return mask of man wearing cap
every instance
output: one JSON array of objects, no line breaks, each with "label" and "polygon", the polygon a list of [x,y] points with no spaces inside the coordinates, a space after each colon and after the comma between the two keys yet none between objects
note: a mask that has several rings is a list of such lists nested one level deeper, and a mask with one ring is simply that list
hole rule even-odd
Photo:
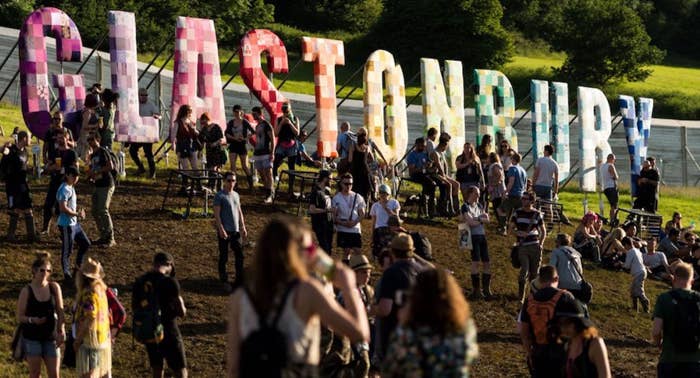
[{"label": "man wearing cap", "polygon": [[400,204],[396,199],[390,198],[391,194],[391,188],[386,184],[379,185],[379,200],[373,204],[370,210],[370,215],[372,219],[372,227],[373,231],[372,244],[372,250],[373,256],[378,256],[382,249],[387,246],[393,237],[391,230],[388,224],[390,216],[398,216],[400,212]]},{"label": "man wearing cap", "polygon": [[228,281],[228,275],[226,271],[226,265],[228,261],[229,248],[233,250],[235,255],[235,285],[237,286],[242,283],[243,273],[243,262],[244,258],[243,249],[243,239],[247,238],[247,232],[241,206],[239,195],[233,190],[236,182],[236,175],[232,172],[228,172],[224,174],[224,181],[222,189],[217,193],[214,199],[214,211],[216,231],[217,231],[219,255],[218,266],[219,275],[220,279],[224,284],[225,289],[229,292],[232,288]]},{"label": "man wearing cap", "polygon": [[70,262],[74,242],[78,242],[78,254],[76,260],[76,265],[81,266],[84,256],[91,244],[89,239],[78,222],[79,218],[84,220],[85,216],[85,210],[81,208],[78,212],[77,201],[77,194],[73,186],[78,182],[79,176],[77,168],[73,167],[69,167],[65,169],[64,182],[59,188],[56,197],[59,207],[60,212],[57,223],[61,234],[62,245],[61,252],[61,256],[64,278],[71,279],[72,277]]},{"label": "man wearing cap", "polygon": [[391,252],[395,262],[387,269],[383,273],[380,280],[376,304],[370,309],[370,315],[375,315],[377,319],[375,352],[375,356],[378,361],[382,361],[389,343],[389,337],[398,324],[398,312],[401,307],[406,304],[406,295],[415,282],[416,277],[421,267],[413,258],[414,245],[411,236],[405,233],[400,233],[394,237],[390,245]]},{"label": "man wearing cap", "polygon": [[[153,143],[135,143],[131,142],[129,148],[129,153],[137,168],[136,176],[138,176],[145,173],[145,169],[139,157],[139,149],[143,148],[145,156],[147,160],[149,168],[149,177],[154,179],[155,175],[156,167],[152,150]],[[148,101],[148,91],[144,88],[139,88],[139,113],[140,117],[152,117],[156,120],[160,120],[161,116],[157,107]]]},{"label": "man wearing cap", "polygon": [[[180,286],[175,277],[174,257],[166,252],[159,252],[154,257],[152,269],[137,280],[135,286],[149,282],[154,289],[160,311],[164,337],[160,343],[151,343],[145,344],[150,364],[153,371],[153,377],[163,377],[165,361],[177,378],[187,377],[186,358],[183,341],[177,322],[177,318],[186,316],[186,308],[180,290]],[[132,309],[137,309],[139,305],[133,297]]]},{"label": "man wearing cap", "polygon": [[318,241],[319,246],[324,250],[331,254],[334,229],[333,226],[333,211],[332,202],[330,194],[330,190],[331,172],[327,170],[321,170],[309,198],[309,207],[308,212],[311,219],[311,225]]},{"label": "man wearing cap", "polygon": [[555,377],[560,376],[561,361],[564,357],[564,347],[549,331],[548,325],[557,311],[561,312],[561,308],[567,303],[575,302],[573,295],[565,290],[558,289],[559,277],[555,267],[546,265],[539,269],[538,282],[539,290],[535,293],[530,293],[521,308],[518,318],[518,325],[522,343],[526,353],[528,366],[532,377]]},{"label": "man wearing cap", "polygon": [[657,369],[657,373],[659,378],[674,377],[700,377],[700,349],[692,334],[692,330],[682,328],[690,321],[698,322],[697,318],[683,321],[681,313],[687,314],[692,313],[691,306],[700,306],[700,294],[691,290],[693,279],[693,268],[689,264],[679,263],[675,268],[673,277],[672,290],[663,293],[657,298],[653,314],[652,344],[661,348],[661,353]]}]

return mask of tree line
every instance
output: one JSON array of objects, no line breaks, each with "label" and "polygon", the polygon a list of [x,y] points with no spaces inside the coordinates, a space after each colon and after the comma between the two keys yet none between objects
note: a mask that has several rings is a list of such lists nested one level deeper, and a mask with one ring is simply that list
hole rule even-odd
[{"label": "tree line", "polygon": [[280,24],[316,35],[340,35],[346,42],[347,56],[358,61],[375,49],[382,48],[392,52],[405,71],[417,72],[420,57],[461,60],[467,68],[480,67],[498,69],[514,55],[514,35],[519,35],[529,40],[542,41],[552,49],[567,54],[563,66],[555,68],[555,79],[578,84],[602,85],[616,82],[644,80],[650,73],[648,65],[661,62],[667,52],[700,60],[700,29],[692,24],[700,18],[700,0],[474,0],[123,0],[7,0],[0,5],[0,25],[19,28],[24,18],[32,10],[44,6],[53,6],[65,10],[79,27],[86,46],[93,46],[107,30],[106,15],[109,10],[124,10],[136,13],[137,37],[140,52],[156,52],[167,39],[163,36],[174,35],[175,17],[183,15],[214,19],[218,38],[221,45],[234,46],[246,30]]}]

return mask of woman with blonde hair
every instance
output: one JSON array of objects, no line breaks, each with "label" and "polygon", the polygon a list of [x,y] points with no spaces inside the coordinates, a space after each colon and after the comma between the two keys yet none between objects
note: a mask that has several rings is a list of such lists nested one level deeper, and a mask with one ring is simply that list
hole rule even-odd
[{"label": "woman with blonde hair", "polygon": [[86,378],[109,377],[111,373],[111,349],[109,311],[108,301],[106,293],[107,285],[103,282],[104,272],[102,266],[99,262],[88,257],[80,267],[76,280],[76,294],[74,326],[74,337],[75,341],[73,345],[76,357],[76,372],[79,377]]},{"label": "woman with blonde hair", "polygon": [[475,187],[480,190],[484,190],[485,184],[485,180],[480,159],[477,155],[471,143],[468,142],[463,145],[463,153],[457,156],[455,163],[456,165],[456,174],[455,176],[460,185],[460,190],[463,198],[466,202],[467,194],[467,189],[470,187]]},{"label": "woman with blonde hair", "polygon": [[[346,336],[353,342],[369,341],[369,327],[365,309],[356,287],[354,272],[342,264],[332,261],[320,248],[313,244],[310,228],[290,218],[278,218],[270,221],[261,232],[257,245],[251,273],[246,276],[246,283],[230,296],[226,316],[228,323],[226,353],[227,377],[270,376],[277,369],[281,369],[285,376],[317,376],[320,352],[321,323]],[[253,354],[250,341],[261,329],[261,322],[265,323],[263,329],[274,329],[283,334],[286,341],[283,352],[287,357],[285,366],[276,366],[272,363],[262,363],[260,357]],[[346,300],[344,309],[335,300],[332,294],[325,291],[319,281],[311,278],[307,266],[330,278]]]},{"label": "woman with blonde hair", "polygon": [[49,378],[59,377],[60,355],[60,347],[65,339],[63,300],[60,286],[55,282],[50,281],[51,271],[51,257],[48,252],[37,253],[35,260],[32,264],[32,278],[31,283],[21,290],[17,306],[17,320],[21,323],[24,340],[25,353],[29,368],[29,378],[41,377],[41,365],[43,360]]},{"label": "woman with blonde hair", "polygon": [[394,333],[389,345],[381,377],[468,377],[469,367],[478,354],[478,346],[476,342],[476,328],[470,314],[469,306],[456,281],[449,273],[441,269],[429,269],[418,274],[413,289],[400,297],[407,298],[408,305],[400,312],[401,324]]},{"label": "woman with blonde hair", "polygon": [[623,238],[627,236],[626,232],[621,227],[617,227],[611,231],[604,240],[601,249],[601,264],[604,268],[611,269],[617,269],[621,267],[624,261],[626,250],[621,242]]},{"label": "woman with blonde hair", "polygon": [[598,336],[598,332],[590,319],[586,317],[585,310],[578,301],[569,302],[564,300],[557,308],[554,318],[559,329],[559,336],[568,341],[565,345],[566,357],[562,367],[562,377],[571,378],[608,378],[612,376],[606,346],[603,338]]}]

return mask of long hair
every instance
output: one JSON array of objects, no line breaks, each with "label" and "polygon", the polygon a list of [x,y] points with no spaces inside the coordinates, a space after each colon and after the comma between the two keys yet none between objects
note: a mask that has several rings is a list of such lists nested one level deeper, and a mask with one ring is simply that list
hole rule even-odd
[{"label": "long hair", "polygon": [[616,227],[607,235],[603,242],[601,250],[605,253],[609,248],[610,244],[615,242],[616,241],[620,242],[626,235],[625,231],[621,228],[620,227]]},{"label": "long hair", "polygon": [[183,119],[186,117],[187,117],[188,112],[191,112],[192,110],[191,106],[190,106],[186,104],[184,105],[182,105],[178,110],[176,121],[178,121]]},{"label": "long hair", "polygon": [[492,164],[495,163],[501,163],[500,158],[500,157],[496,152],[492,152],[490,153],[489,154],[489,160]]},{"label": "long hair", "polygon": [[300,257],[301,239],[309,230],[307,226],[292,218],[279,217],[271,220],[265,227],[259,236],[251,269],[251,279],[246,283],[251,295],[251,299],[257,310],[267,314],[272,308],[277,294],[286,287],[289,282],[295,279],[305,279],[308,275],[306,268]]},{"label": "long hair", "polygon": [[464,145],[465,149],[468,145],[469,149],[469,156],[466,156],[466,153],[462,152],[462,162],[466,162],[467,157],[468,158],[480,165],[481,163],[480,159],[478,156],[474,147],[470,142],[466,142]]},{"label": "long hair", "polygon": [[91,292],[98,293],[101,289],[101,291],[105,291],[107,287],[103,280],[98,278],[91,278],[86,276],[79,272],[77,273],[75,282],[76,286],[76,303],[80,300],[82,293],[86,292]]},{"label": "long hair", "polygon": [[466,328],[470,313],[469,306],[461,291],[460,287],[452,276],[442,269],[431,269],[419,273],[410,300],[410,306],[407,324],[412,327],[428,326],[435,332],[444,335],[455,332],[463,332]]}]

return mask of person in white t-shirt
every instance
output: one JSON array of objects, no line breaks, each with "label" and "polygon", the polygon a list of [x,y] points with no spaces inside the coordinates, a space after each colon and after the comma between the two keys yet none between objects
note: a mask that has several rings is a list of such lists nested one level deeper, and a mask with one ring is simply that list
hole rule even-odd
[{"label": "person in white t-shirt", "polygon": [[558,192],[559,172],[559,168],[557,162],[552,157],[554,150],[552,145],[549,144],[544,146],[543,156],[537,159],[533,178],[533,182],[534,190],[538,198],[551,201]]},{"label": "person in white t-shirt", "polygon": [[607,155],[606,163],[602,164],[600,168],[604,193],[610,205],[609,219],[613,225],[617,225],[616,216],[619,198],[618,185],[617,187],[618,174],[615,165],[616,157],[613,153]]},{"label": "person in white t-shirt", "polygon": [[648,313],[649,311],[649,299],[646,297],[644,287],[644,282],[647,276],[646,268],[643,263],[643,257],[641,251],[633,246],[633,241],[631,237],[627,236],[622,239],[622,244],[627,251],[624,264],[624,268],[629,270],[632,277],[632,281],[630,291],[632,302],[632,309],[637,311],[638,307],[638,301],[642,303],[643,312]]},{"label": "person in white t-shirt", "polygon": [[366,204],[364,198],[351,190],[353,183],[353,178],[350,173],[346,173],[341,176],[340,183],[340,191],[332,198],[332,205],[334,213],[334,221],[336,225],[337,236],[336,241],[338,247],[343,249],[345,258],[348,262],[351,254],[361,254],[362,241],[361,236],[361,225],[360,221],[364,217]]},{"label": "person in white t-shirt", "polygon": [[390,216],[398,216],[400,212],[400,204],[396,199],[390,198],[391,194],[391,189],[386,183],[379,186],[379,200],[373,204],[370,210],[370,215],[372,219],[373,228],[372,247],[372,252],[374,256],[379,256],[383,247],[389,244],[393,235],[388,223]]},{"label": "person in white t-shirt", "polygon": [[663,280],[670,282],[672,278],[671,270],[666,256],[664,253],[656,250],[657,242],[656,237],[650,236],[647,240],[647,252],[643,256],[643,263],[649,268],[652,275]]}]

